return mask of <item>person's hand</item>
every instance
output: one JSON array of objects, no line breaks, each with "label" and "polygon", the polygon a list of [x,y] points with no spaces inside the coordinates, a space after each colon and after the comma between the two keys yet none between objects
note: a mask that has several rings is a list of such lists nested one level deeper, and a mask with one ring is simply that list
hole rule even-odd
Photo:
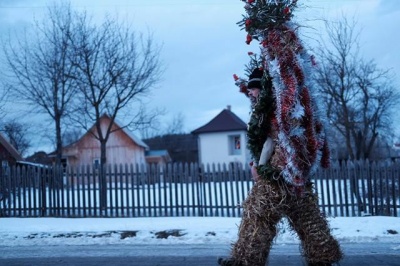
[{"label": "person's hand", "polygon": [[257,182],[260,178],[259,174],[258,174],[256,166],[252,165],[251,168],[252,179]]}]

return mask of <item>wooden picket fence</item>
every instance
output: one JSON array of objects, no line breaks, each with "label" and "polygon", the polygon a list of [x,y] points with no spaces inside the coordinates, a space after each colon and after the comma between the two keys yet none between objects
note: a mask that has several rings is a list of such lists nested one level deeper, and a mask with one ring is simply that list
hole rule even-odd
[{"label": "wooden picket fence", "polygon": [[[244,168],[237,164],[207,165],[173,163],[161,167],[154,165],[109,165],[104,168],[104,174],[100,175],[99,169],[87,166],[83,167],[62,169],[30,167],[15,167],[2,170],[0,178],[0,217],[141,217],[204,216],[240,217],[242,212],[241,204],[246,197],[253,184],[248,167]],[[328,216],[350,216],[377,215],[400,216],[400,164],[391,162],[371,163],[367,161],[360,162],[336,162],[327,170],[318,170],[313,181],[319,197],[320,208]]]}]

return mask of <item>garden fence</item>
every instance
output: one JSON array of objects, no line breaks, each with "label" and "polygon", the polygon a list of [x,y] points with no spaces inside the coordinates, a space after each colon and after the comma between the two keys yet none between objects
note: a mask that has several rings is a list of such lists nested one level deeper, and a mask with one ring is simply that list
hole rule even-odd
[{"label": "garden fence", "polygon": [[[0,179],[0,217],[147,217],[200,216],[240,217],[242,211],[241,204],[246,197],[253,184],[248,166],[244,168],[237,164],[216,164],[208,165],[171,163],[163,166],[151,165],[109,165],[101,169],[90,166],[63,169],[34,167],[10,167],[2,169]],[[400,164],[391,162],[374,162],[362,161],[350,162],[336,162],[328,169],[319,169],[312,180],[319,197],[319,204],[323,213],[328,216],[351,216],[376,215],[399,216],[400,212],[399,200]]]}]

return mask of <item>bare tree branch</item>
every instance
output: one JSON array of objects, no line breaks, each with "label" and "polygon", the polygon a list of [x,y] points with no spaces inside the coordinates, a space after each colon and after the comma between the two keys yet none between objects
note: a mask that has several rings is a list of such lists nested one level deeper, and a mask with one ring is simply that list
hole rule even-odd
[{"label": "bare tree branch", "polygon": [[[113,130],[113,126],[115,119],[129,109],[130,114],[122,127],[138,127],[144,124],[149,124],[157,115],[156,113],[145,115],[145,108],[140,106],[142,98],[148,96],[152,88],[159,82],[162,70],[159,58],[160,49],[154,43],[152,34],[146,37],[133,31],[129,26],[107,16],[100,26],[94,25],[86,14],[82,14],[77,23],[77,38],[73,39],[74,49],[74,66],[78,71],[74,78],[77,82],[81,98],[75,112],[82,126],[87,128],[95,123],[96,131],[92,134],[99,140],[101,147],[101,165],[106,164],[106,143]],[[100,119],[104,114],[108,115],[111,121],[103,131],[100,126]],[[140,108],[132,108],[135,102]]]},{"label": "bare tree branch", "polygon": [[19,37],[16,46],[11,40],[3,46],[6,57],[8,69],[8,81],[13,93],[14,99],[23,100],[30,105],[38,112],[43,112],[49,116],[54,121],[56,141],[56,163],[60,164],[62,155],[62,120],[69,115],[71,105],[77,88],[75,80],[69,77],[74,76],[75,69],[70,61],[71,55],[71,40],[74,33],[73,27],[73,15],[69,4],[64,3],[59,5],[55,4],[48,7],[47,16],[41,21],[36,21],[34,25],[35,30],[34,34],[29,35],[25,34],[24,38]]},{"label": "bare tree branch", "polygon": [[22,156],[24,156],[27,151],[31,146],[31,145],[30,141],[28,137],[29,129],[30,128],[27,124],[23,124],[13,120],[11,120],[6,122],[1,126],[1,130],[7,138],[10,143],[21,155]]},{"label": "bare tree branch", "polygon": [[349,21],[345,16],[338,22],[326,22],[326,26],[329,36],[329,43],[320,47],[319,56],[321,63],[317,69],[316,82],[325,102],[328,117],[332,125],[340,134],[345,141],[346,149],[349,159],[366,159],[371,157],[378,137],[390,134],[391,130],[391,121],[393,112],[400,99],[399,92],[394,88],[392,79],[389,70],[380,70],[374,61],[366,61],[359,55],[359,32],[356,32],[356,21]]}]

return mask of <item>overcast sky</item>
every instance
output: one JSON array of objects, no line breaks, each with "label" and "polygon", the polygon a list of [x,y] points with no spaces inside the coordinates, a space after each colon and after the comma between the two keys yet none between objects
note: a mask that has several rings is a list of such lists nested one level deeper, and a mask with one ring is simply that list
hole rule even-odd
[{"label": "overcast sky", "polygon": [[[71,0],[72,8],[82,10],[86,10],[100,20],[105,13],[116,14],[125,19],[130,20],[136,31],[145,32],[149,29],[153,32],[155,41],[163,45],[161,57],[166,69],[163,80],[151,96],[150,107],[160,107],[168,111],[163,123],[168,123],[172,117],[180,113],[184,116],[184,130],[189,132],[205,124],[229,104],[233,111],[246,122],[249,114],[249,104],[247,99],[239,92],[233,81],[232,74],[244,75],[244,65],[248,63],[247,51],[259,52],[258,44],[245,45],[245,32],[236,25],[244,13],[244,3],[239,0],[126,0]],[[312,39],[318,39],[323,31],[321,18],[336,19],[343,13],[357,18],[361,31],[361,52],[365,59],[374,59],[381,68],[392,68],[397,77],[397,84],[400,78],[400,59],[398,25],[400,25],[400,0],[298,0],[304,6],[295,12],[296,22],[311,27],[301,36],[303,43],[312,45]],[[40,17],[51,1],[37,0],[0,0],[0,34],[22,28],[32,22],[34,16]]]}]

